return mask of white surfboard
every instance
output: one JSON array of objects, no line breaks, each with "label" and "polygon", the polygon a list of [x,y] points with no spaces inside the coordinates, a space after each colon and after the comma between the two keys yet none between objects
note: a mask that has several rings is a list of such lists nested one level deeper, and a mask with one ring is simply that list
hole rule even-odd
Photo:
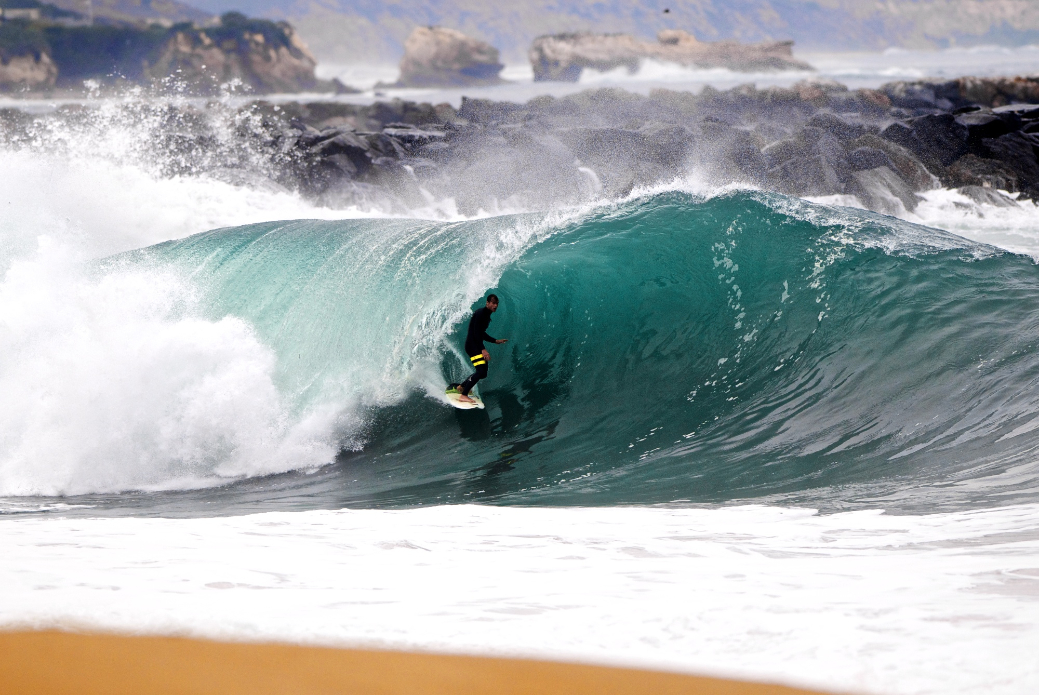
[{"label": "white surfboard", "polygon": [[458,409],[484,409],[485,405],[479,396],[471,393],[469,395],[476,403],[468,403],[460,400],[460,394],[454,389],[448,389],[445,394],[448,401],[452,406]]}]

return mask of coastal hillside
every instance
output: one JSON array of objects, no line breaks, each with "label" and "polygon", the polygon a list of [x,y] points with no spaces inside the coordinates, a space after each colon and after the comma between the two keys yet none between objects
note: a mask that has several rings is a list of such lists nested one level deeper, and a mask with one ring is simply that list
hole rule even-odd
[{"label": "coastal hillside", "polygon": [[5,17],[0,24],[0,91],[44,91],[81,88],[88,79],[99,85],[146,84],[205,94],[217,93],[228,84],[259,93],[311,90],[335,91],[340,85],[318,81],[314,72],[316,61],[288,23],[248,17],[233,11],[202,25],[186,22],[169,25],[159,22],[124,22],[87,17],[33,0],[17,0],[32,6],[12,8],[1,5]]},{"label": "coastal hillside", "polygon": [[938,48],[959,45],[1020,45],[1039,42],[1039,3],[1028,0],[891,0],[867,3],[860,0],[649,0],[640,3],[614,2],[585,3],[574,0],[531,0],[520,3],[497,0],[399,0],[391,3],[378,0],[323,0],[319,3],[296,0],[192,0],[193,5],[215,14],[234,9],[258,16],[291,20],[321,61],[399,61],[406,36],[417,26],[442,25],[482,39],[499,48],[505,61],[524,62],[533,39],[540,35],[571,31],[622,32],[651,38],[664,29],[682,29],[705,41],[734,39],[745,42],[792,39],[801,50],[881,50],[889,47]]}]

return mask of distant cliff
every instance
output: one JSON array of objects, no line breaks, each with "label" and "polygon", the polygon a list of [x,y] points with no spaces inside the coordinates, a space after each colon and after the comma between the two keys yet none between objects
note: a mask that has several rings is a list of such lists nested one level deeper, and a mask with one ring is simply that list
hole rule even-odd
[{"label": "distant cliff", "polygon": [[313,90],[333,91],[342,85],[319,82],[314,73],[316,61],[288,23],[254,19],[232,12],[205,26],[185,22],[166,27],[159,24],[86,24],[81,16],[57,21],[45,16],[7,21],[0,24],[0,89],[39,89],[54,87],[74,87],[89,79],[107,83],[161,84],[170,80],[194,93],[213,93],[228,83],[237,83],[257,93],[290,92]]},{"label": "distant cliff", "polygon": [[594,34],[588,33],[564,34],[538,37],[533,43],[529,55],[536,81],[552,80],[577,82],[583,68],[589,67],[602,71],[624,66],[634,73],[642,59],[651,59],[683,65],[707,68],[726,68],[739,71],[768,70],[811,70],[812,66],[793,58],[791,41],[748,44],[733,42],[701,42],[687,32],[676,30],[667,30],[659,33],[657,42],[647,42],[627,34]]}]

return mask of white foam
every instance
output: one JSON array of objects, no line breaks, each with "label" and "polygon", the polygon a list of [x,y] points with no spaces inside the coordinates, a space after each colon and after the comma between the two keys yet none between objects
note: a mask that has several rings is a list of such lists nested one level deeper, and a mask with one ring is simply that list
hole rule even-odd
[{"label": "white foam", "polygon": [[172,274],[139,270],[118,270],[94,277],[60,248],[45,243],[38,259],[14,261],[0,286],[0,393],[0,495],[58,495],[133,488],[196,487],[231,478],[312,466],[330,461],[336,451],[330,436],[294,425],[273,382],[275,358],[242,320],[230,317],[215,321],[197,317],[193,288]]},{"label": "white foam", "polygon": [[986,204],[978,204],[955,190],[937,189],[920,194],[924,199],[911,214],[904,215],[907,220],[948,231],[970,239],[1029,256],[1039,261],[1039,207],[1031,200],[1018,200],[1013,207],[998,207]]},{"label": "white foam", "polygon": [[0,522],[0,626],[59,626],[234,639],[271,639],[314,644],[378,646],[628,664],[786,682],[838,691],[886,694],[1032,693],[1039,684],[1039,504],[1000,509],[903,517],[864,512],[819,516],[805,510],[759,507],[704,509],[619,508],[536,509],[453,506],[401,511],[325,511],[192,520],[12,518]]},{"label": "white foam", "polygon": [[[939,188],[918,194],[922,200],[911,213],[899,204],[901,211],[897,216],[903,220],[952,233],[964,238],[1016,253],[1030,256],[1039,262],[1039,207],[1031,200],[1017,199],[1013,206],[1005,207],[977,203],[956,190]],[[833,195],[807,198],[813,202],[829,206],[866,209],[859,199],[851,195]],[[1003,191],[1002,195],[1015,199],[1019,196]]]}]

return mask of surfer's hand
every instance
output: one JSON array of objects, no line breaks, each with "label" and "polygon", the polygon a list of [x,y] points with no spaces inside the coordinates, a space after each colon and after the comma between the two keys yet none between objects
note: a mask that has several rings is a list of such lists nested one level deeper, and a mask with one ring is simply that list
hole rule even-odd
[{"label": "surfer's hand", "polygon": [[490,356],[488,350],[484,349],[481,354],[486,361],[490,361]]},{"label": "surfer's hand", "polygon": [[499,339],[494,342],[497,344],[502,344],[508,342],[508,339]]}]

